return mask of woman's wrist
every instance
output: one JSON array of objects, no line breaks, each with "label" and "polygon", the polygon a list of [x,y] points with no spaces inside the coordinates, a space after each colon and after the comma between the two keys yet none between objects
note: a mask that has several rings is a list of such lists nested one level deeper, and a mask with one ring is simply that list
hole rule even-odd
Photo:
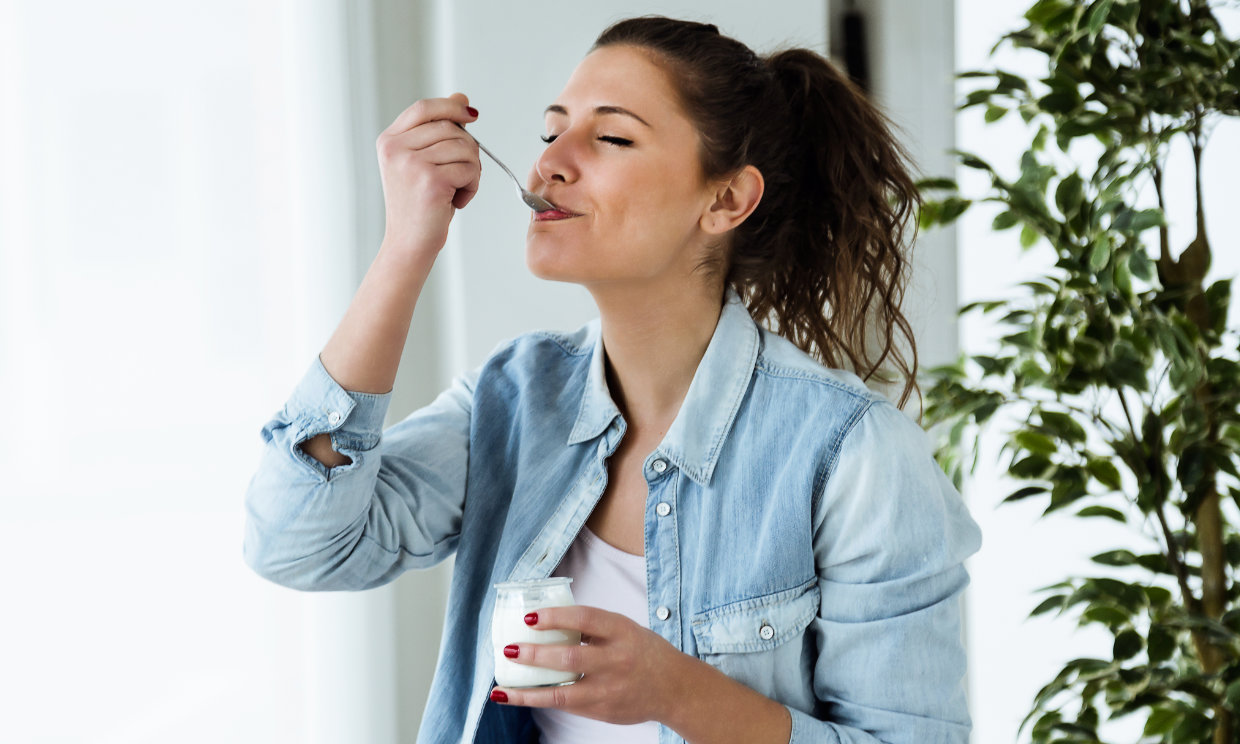
[{"label": "woman's wrist", "polygon": [[669,694],[664,696],[664,708],[658,718],[659,722],[675,731],[690,744],[730,744],[734,742],[748,744],[787,744],[791,735],[791,716],[783,705],[749,688],[702,661],[691,656],[681,654],[670,674]]},{"label": "woman's wrist", "polygon": [[431,269],[443,247],[443,243],[436,244],[432,241],[427,240],[403,239],[385,234],[376,257],[385,261],[404,265],[409,270],[424,277],[429,274]]}]

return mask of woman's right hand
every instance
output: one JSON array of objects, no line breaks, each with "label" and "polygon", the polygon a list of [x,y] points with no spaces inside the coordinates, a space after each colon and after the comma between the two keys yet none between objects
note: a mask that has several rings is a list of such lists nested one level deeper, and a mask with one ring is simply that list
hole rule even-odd
[{"label": "woman's right hand", "polygon": [[477,192],[481,169],[477,143],[458,125],[476,120],[477,112],[469,107],[467,96],[457,93],[447,98],[419,100],[400,114],[379,137],[376,143],[386,211],[384,243],[403,250],[424,251],[436,255],[446,241],[448,226],[456,210],[465,206]]}]

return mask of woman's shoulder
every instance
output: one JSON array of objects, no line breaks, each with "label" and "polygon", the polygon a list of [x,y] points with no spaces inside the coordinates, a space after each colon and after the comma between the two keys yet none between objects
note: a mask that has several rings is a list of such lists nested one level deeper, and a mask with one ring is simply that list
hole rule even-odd
[{"label": "woman's shoulder", "polygon": [[507,339],[495,346],[484,362],[471,373],[476,389],[474,395],[502,399],[512,404],[519,400],[534,401],[534,405],[545,405],[550,400],[560,400],[567,392],[579,390],[585,385],[599,332],[599,322],[595,320],[573,331],[535,330]]},{"label": "woman's shoulder", "polygon": [[755,374],[776,384],[780,384],[792,391],[801,390],[804,395],[834,399],[863,408],[888,400],[880,393],[871,389],[852,371],[827,367],[785,338],[761,327],[762,342],[755,368]]},{"label": "woman's shoulder", "polygon": [[836,450],[851,440],[853,450],[886,450],[929,454],[932,450],[929,437],[914,417],[896,405],[883,392],[869,387],[852,371],[827,367],[784,338],[763,328],[761,349],[755,368],[755,377],[770,388],[762,397],[778,401],[777,407],[789,413],[795,411],[799,419],[809,425],[830,428]]}]

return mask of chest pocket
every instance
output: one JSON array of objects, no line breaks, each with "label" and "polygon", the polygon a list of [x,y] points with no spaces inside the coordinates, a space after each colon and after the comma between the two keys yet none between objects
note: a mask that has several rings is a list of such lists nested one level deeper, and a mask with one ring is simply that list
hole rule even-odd
[{"label": "chest pocket", "polygon": [[700,658],[731,677],[768,696],[790,702],[812,694],[810,673],[814,652],[812,639],[805,631],[819,610],[820,592],[815,579],[797,587],[727,605],[694,615],[692,627]]}]

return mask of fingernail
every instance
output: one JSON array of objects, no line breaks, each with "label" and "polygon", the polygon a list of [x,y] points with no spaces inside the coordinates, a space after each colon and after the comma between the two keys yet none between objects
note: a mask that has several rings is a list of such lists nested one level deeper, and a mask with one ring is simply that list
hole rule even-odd
[{"label": "fingernail", "polygon": [[473,107],[466,106],[466,109],[469,114],[474,117],[477,117],[479,114],[478,110]]},{"label": "fingernail", "polygon": [[490,695],[490,700],[494,702],[501,703],[506,703],[508,700],[508,696],[503,691],[497,690],[493,690]]},{"label": "fingernail", "polygon": [[515,645],[507,645],[504,649],[504,655],[508,658],[517,658],[519,654],[519,650],[518,646],[514,644]]},{"label": "fingernail", "polygon": [[538,620],[538,613],[529,613],[524,616],[524,621],[527,625],[532,626],[537,624]]}]

